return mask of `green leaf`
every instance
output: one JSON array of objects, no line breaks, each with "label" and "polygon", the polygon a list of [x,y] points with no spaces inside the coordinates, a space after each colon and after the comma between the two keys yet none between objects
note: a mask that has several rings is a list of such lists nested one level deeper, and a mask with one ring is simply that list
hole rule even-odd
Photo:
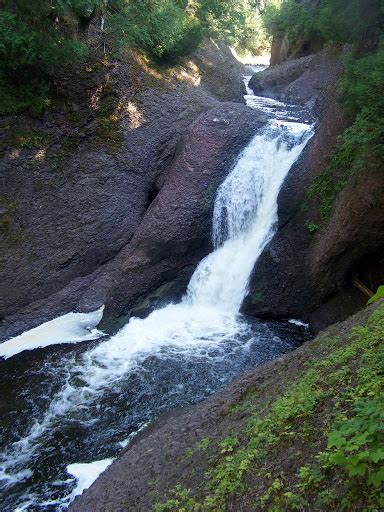
[{"label": "green leaf", "polygon": [[381,469],[375,472],[370,475],[369,476],[367,481],[369,485],[373,485],[375,488],[379,488],[380,487],[382,482],[384,482],[384,469]]},{"label": "green leaf", "polygon": [[330,455],[329,460],[331,463],[339,465],[345,465],[346,460],[345,456],[341,453],[339,452],[333,453],[335,454]]},{"label": "green leaf", "polygon": [[343,437],[341,433],[337,431],[334,431],[329,434],[328,439],[328,448],[335,446],[336,448],[340,448],[342,446],[346,443],[346,439]]},{"label": "green leaf", "polygon": [[366,472],[368,468],[367,464],[361,463],[360,464],[354,465],[347,465],[348,472],[350,476],[363,476]]},{"label": "green leaf", "polygon": [[369,305],[373,303],[382,297],[384,297],[384,285],[380,285],[382,286],[379,286],[375,294],[368,300],[367,305]]},{"label": "green leaf", "polygon": [[370,459],[375,463],[379,462],[380,460],[384,460],[384,449],[379,448],[379,449],[376,450],[372,452],[370,452]]}]

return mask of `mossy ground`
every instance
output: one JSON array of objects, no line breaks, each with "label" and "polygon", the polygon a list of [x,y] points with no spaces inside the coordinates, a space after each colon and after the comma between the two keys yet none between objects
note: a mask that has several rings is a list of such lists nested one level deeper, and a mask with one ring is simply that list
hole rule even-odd
[{"label": "mossy ground", "polygon": [[366,325],[357,326],[346,332],[332,331],[308,344],[310,350],[304,349],[306,357],[297,373],[290,371],[289,363],[281,369],[279,385],[269,389],[266,384],[247,390],[237,404],[232,404],[224,416],[238,418],[236,430],[222,438],[216,437],[220,428],[214,429],[212,437],[206,436],[188,449],[184,456],[190,460],[191,474],[182,474],[172,489],[164,493],[157,490],[158,498],[153,508],[156,512],[173,511],[211,511],[244,510],[248,511],[333,510],[381,510],[384,505],[384,496],[381,492],[384,476],[383,424],[384,414],[383,372],[384,368],[384,302],[371,315]]}]

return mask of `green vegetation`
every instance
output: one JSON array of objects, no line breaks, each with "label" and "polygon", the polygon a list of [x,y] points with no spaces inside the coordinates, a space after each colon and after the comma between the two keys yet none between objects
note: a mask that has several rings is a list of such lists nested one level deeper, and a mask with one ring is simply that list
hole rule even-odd
[{"label": "green vegetation", "polygon": [[[354,48],[344,59],[344,72],[340,82],[342,93],[340,99],[349,125],[340,138],[339,148],[332,156],[326,169],[318,175],[308,192],[309,198],[316,199],[319,204],[318,210],[321,222],[329,220],[335,199],[343,188],[352,174],[356,172],[363,172],[367,167],[381,169],[384,161],[384,102],[382,93],[384,86],[384,42],[379,42],[384,26],[384,4],[378,0],[357,0],[353,2],[346,0],[322,0],[318,2],[312,2],[289,0],[274,0],[268,4],[263,15],[264,26],[270,35],[287,35],[291,43],[298,46],[307,41],[315,42],[319,45],[343,43],[354,43]],[[312,221],[306,227],[318,225]],[[372,44],[367,49],[367,40]]]},{"label": "green vegetation", "polygon": [[12,146],[16,148],[25,149],[38,149],[44,147],[47,143],[49,139],[46,134],[35,131],[27,130],[29,131],[24,131],[19,128],[15,130],[11,130],[10,137],[12,141]]},{"label": "green vegetation", "polygon": [[384,297],[384,285],[380,285],[382,286],[379,286],[375,294],[368,300],[367,305],[369,305],[375,302],[381,298]]},{"label": "green vegetation", "polygon": [[354,43],[364,41],[370,32],[376,30],[381,30],[383,21],[382,17],[384,13],[382,2],[378,0],[333,0],[320,0],[320,2],[310,2],[303,0],[299,2],[292,0],[271,0],[266,6],[263,16],[263,21],[267,32],[271,35],[287,35],[291,42],[302,42],[309,39],[313,40]]},{"label": "green vegetation", "polygon": [[213,36],[241,49],[250,48],[257,52],[265,48],[267,39],[261,25],[258,7],[259,2],[254,0],[153,0],[37,0],[31,3],[20,0],[2,0],[0,18],[0,114],[15,113],[27,109],[38,116],[50,103],[52,85],[59,79],[68,75],[69,69],[84,62],[97,45],[100,52],[112,53],[116,57],[123,54],[128,47],[144,52],[150,59],[170,63],[196,49],[204,37]]},{"label": "green vegetation", "polygon": [[121,51],[128,47],[144,50],[148,55],[159,60],[171,61],[181,55],[185,55],[196,48],[202,39],[202,27],[194,13],[188,14],[184,8],[181,2],[174,2],[170,0],[144,0],[142,1],[122,2],[117,12],[113,12],[107,21],[106,31],[110,38],[113,49]]},{"label": "green vegetation", "polygon": [[263,9],[264,2],[259,0],[201,0],[195,3],[197,7],[196,11],[196,15],[204,29],[205,34],[222,40],[241,51],[244,50],[249,50],[256,54],[258,54],[270,48],[270,39],[263,26],[261,16]]},{"label": "green vegetation", "polygon": [[384,432],[382,428],[382,424],[384,409],[384,396],[377,399],[357,402],[354,408],[354,414],[352,418],[346,418],[334,424],[334,429],[328,436],[327,450],[321,458],[322,464],[336,465],[344,469],[349,477],[361,476],[365,478],[367,486],[379,488],[384,479],[384,468],[378,470],[378,465],[384,458]]},{"label": "green vegetation", "polygon": [[319,339],[317,348],[303,371],[287,387],[284,393],[266,404],[253,408],[253,402],[257,403],[257,391],[247,393],[236,409],[228,413],[235,414],[241,410],[248,415],[244,428],[236,437],[230,436],[217,443],[207,474],[195,491],[180,484],[170,494],[168,500],[155,506],[154,511],[224,511],[236,496],[242,496],[242,503],[252,503],[259,510],[279,511],[290,510],[380,510],[384,505],[384,497],[380,491],[384,476],[383,424],[384,414],[383,358],[384,354],[384,306],[382,303],[372,314],[366,326],[356,328],[342,338],[326,337]]},{"label": "green vegetation", "polygon": [[319,230],[319,225],[315,223],[307,223],[306,226],[309,232],[313,234],[314,233]]},{"label": "green vegetation", "polygon": [[12,113],[29,108],[33,113],[38,114],[49,104],[49,94],[50,84],[54,78],[62,75],[68,68],[69,64],[85,57],[86,51],[85,45],[67,36],[56,21],[63,9],[65,2],[49,2],[45,0],[38,0],[32,3],[21,0],[4,0],[1,2],[0,25],[0,114]]},{"label": "green vegetation", "polygon": [[380,171],[384,161],[384,101],[382,92],[384,88],[384,46],[383,41],[374,53],[362,56],[354,54],[347,56],[344,60],[344,72],[340,83],[343,92],[340,99],[350,124],[340,137],[340,144],[338,150],[332,155],[328,166],[315,180],[308,192],[309,198],[317,198],[319,202],[319,214],[323,221],[329,220],[335,198],[344,187],[351,175],[356,172],[363,172],[367,166]]},{"label": "green vegetation", "polygon": [[302,40],[319,38],[321,35],[318,25],[318,19],[314,10],[310,4],[300,3],[289,1],[272,1],[268,3],[263,14],[263,21],[266,31],[272,36],[280,36],[287,35],[289,40],[293,43]]}]

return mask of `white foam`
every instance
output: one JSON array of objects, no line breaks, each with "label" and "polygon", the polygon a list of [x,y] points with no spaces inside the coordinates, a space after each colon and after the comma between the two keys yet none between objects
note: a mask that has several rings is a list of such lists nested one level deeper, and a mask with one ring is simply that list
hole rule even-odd
[{"label": "white foam", "polygon": [[13,512],[21,512],[28,511],[29,507],[33,506],[35,503],[35,501],[34,500],[30,500],[21,504],[16,508],[15,508]]},{"label": "white foam", "polygon": [[58,344],[71,343],[77,343],[83,341],[97,339],[105,334],[95,328],[102,318],[104,306],[93,312],[89,313],[69,313],[42,324],[37,327],[23,333],[0,344],[0,357],[9,358],[27,350],[32,350]]},{"label": "white foam", "polygon": [[77,484],[75,488],[72,492],[69,498],[67,498],[70,503],[74,498],[82,494],[84,490],[88,489],[105,470],[111,465],[114,460],[113,458],[105,459],[88,463],[74,463],[67,466],[67,471],[70,475],[75,477],[77,480]]},{"label": "white foam", "polygon": [[118,446],[124,449],[128,446],[133,439],[134,438],[143,430],[148,426],[149,422],[145,422],[147,423],[142,424],[137,430],[133,432],[125,439],[119,442],[118,441]]},{"label": "white foam", "polygon": [[292,324],[297,326],[301,326],[307,328],[309,327],[309,324],[308,324],[296,319],[289,319],[288,322]]},{"label": "white foam", "polygon": [[29,468],[20,471],[12,474],[8,474],[5,467],[0,467],[0,482],[3,487],[11,487],[15,485],[20,482],[32,477],[33,473]]}]

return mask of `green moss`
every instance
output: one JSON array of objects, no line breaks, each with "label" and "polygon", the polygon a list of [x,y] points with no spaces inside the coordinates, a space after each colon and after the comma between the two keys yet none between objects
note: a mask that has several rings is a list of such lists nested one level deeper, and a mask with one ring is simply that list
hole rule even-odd
[{"label": "green moss", "polygon": [[32,130],[27,132],[22,132],[20,131],[15,134],[13,139],[14,141],[15,147],[23,149],[38,149],[42,148],[48,144],[49,138],[46,134]]},{"label": "green moss", "polygon": [[204,452],[208,449],[211,443],[211,440],[207,437],[205,438],[204,438],[198,443],[197,448],[199,451]]},{"label": "green moss", "polygon": [[192,448],[190,448],[186,450],[185,455],[186,458],[191,458],[193,456],[194,452]]},{"label": "green moss", "polygon": [[52,170],[64,170],[63,165],[66,159],[71,157],[79,150],[80,146],[80,138],[76,135],[70,135],[65,138],[62,142],[60,148],[55,148],[48,152],[45,158],[45,161]]},{"label": "green moss", "polygon": [[319,230],[320,226],[318,224],[314,223],[307,223],[306,226],[309,232],[312,234]]},{"label": "green moss", "polygon": [[367,305],[371,304],[375,302],[381,298],[384,297],[384,285],[380,285],[382,286],[379,286],[375,294],[368,300]]},{"label": "green moss", "polygon": [[[334,203],[338,195],[343,189],[352,173],[349,168],[341,172],[336,163],[331,163],[326,169],[317,176],[309,188],[307,194],[308,198],[316,200],[318,204],[318,213],[321,221],[326,222],[330,219]],[[318,230],[320,226],[317,223],[311,222],[306,225],[310,232],[314,232]],[[338,159],[338,154],[337,154],[332,157],[335,161]],[[335,172],[337,168],[340,172]]]},{"label": "green moss", "polygon": [[97,127],[96,132],[98,143],[107,145],[108,149],[116,150],[120,148],[122,143],[122,138],[119,125],[118,107],[119,99],[117,94],[113,90],[112,84],[107,84],[104,88],[96,114]]},{"label": "green moss", "polygon": [[2,147],[7,148],[25,149],[29,150],[45,148],[49,143],[50,139],[50,135],[24,125],[20,122],[15,122],[13,121],[6,127],[5,136],[3,140]]}]

